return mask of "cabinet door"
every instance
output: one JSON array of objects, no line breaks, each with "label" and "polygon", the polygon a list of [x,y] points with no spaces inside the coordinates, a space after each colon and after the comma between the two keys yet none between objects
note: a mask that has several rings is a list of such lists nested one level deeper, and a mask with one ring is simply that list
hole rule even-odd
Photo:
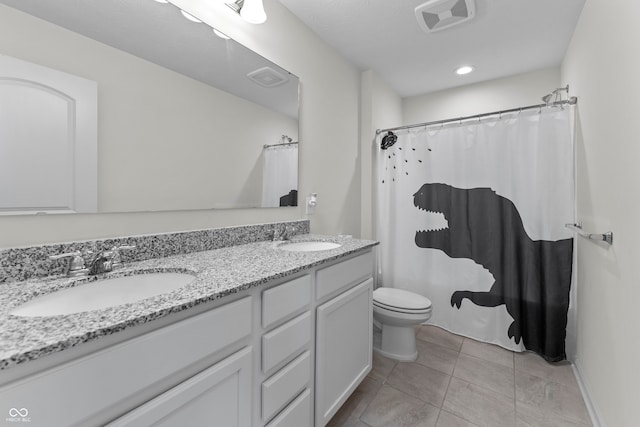
[{"label": "cabinet door", "polygon": [[330,300],[317,308],[316,363],[316,427],[322,427],[327,423],[371,369],[372,353],[372,295],[373,279],[369,279],[364,282]]},{"label": "cabinet door", "polygon": [[136,426],[191,427],[217,426],[234,427],[250,427],[252,410],[251,391],[252,371],[251,373],[252,351],[251,347],[247,347],[180,384],[109,424],[108,427]]}]

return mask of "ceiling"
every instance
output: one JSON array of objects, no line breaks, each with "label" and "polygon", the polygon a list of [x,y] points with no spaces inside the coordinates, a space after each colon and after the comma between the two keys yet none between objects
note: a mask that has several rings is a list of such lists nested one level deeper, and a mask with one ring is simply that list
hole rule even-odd
[{"label": "ceiling", "polygon": [[[585,0],[475,0],[475,16],[464,23],[437,32],[425,33],[418,24],[414,9],[428,0],[279,0],[283,4],[326,42],[363,70],[373,70],[402,97],[407,97],[560,65],[573,33]],[[469,63],[477,68],[473,73],[463,76],[455,75],[455,68]]]}]

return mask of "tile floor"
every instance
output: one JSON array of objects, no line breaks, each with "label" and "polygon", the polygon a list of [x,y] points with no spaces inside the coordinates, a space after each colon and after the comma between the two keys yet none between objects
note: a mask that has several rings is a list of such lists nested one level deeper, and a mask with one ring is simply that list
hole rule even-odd
[{"label": "tile floor", "polygon": [[550,364],[534,353],[514,353],[496,346],[455,335],[435,326],[419,326],[417,330],[419,356],[415,363],[396,362],[374,353],[372,371],[328,424],[331,427],[455,427],[483,426],[492,427],[508,426],[512,427],[545,426],[561,427],[588,426],[592,424],[571,367],[568,363]]}]

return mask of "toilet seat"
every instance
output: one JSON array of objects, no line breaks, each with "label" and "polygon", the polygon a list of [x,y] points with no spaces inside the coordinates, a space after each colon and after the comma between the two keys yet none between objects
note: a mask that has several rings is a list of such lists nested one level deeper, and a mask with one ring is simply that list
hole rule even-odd
[{"label": "toilet seat", "polygon": [[373,304],[375,308],[377,308],[393,312],[404,314],[414,314],[418,315],[423,314],[427,314],[431,312],[431,308],[416,310],[412,309],[408,309],[393,307],[378,303],[374,302]]},{"label": "toilet seat", "polygon": [[401,313],[420,314],[431,312],[431,301],[427,298],[416,293],[400,289],[382,287],[377,289],[373,293],[373,304],[377,307]]},{"label": "toilet seat", "polygon": [[412,292],[394,288],[380,287],[373,292],[373,305],[372,309],[374,322],[381,330],[379,343],[374,340],[374,351],[386,357],[401,361],[415,361],[418,356],[415,327],[420,324],[426,322],[432,315],[431,301],[423,296]]}]

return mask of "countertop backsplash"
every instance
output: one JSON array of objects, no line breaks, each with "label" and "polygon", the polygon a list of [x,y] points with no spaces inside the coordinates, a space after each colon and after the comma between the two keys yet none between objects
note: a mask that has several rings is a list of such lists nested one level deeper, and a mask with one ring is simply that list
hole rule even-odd
[{"label": "countertop backsplash", "polygon": [[90,251],[94,253],[111,249],[115,246],[136,245],[135,249],[121,252],[123,263],[133,262],[203,251],[269,240],[273,238],[274,230],[280,232],[287,226],[295,227],[295,234],[308,234],[310,230],[310,220],[291,221],[228,227],[191,231],[144,235],[44,245],[20,248],[0,249],[0,285],[36,278],[64,274],[65,260],[51,261],[48,256],[79,251],[84,254]]}]

